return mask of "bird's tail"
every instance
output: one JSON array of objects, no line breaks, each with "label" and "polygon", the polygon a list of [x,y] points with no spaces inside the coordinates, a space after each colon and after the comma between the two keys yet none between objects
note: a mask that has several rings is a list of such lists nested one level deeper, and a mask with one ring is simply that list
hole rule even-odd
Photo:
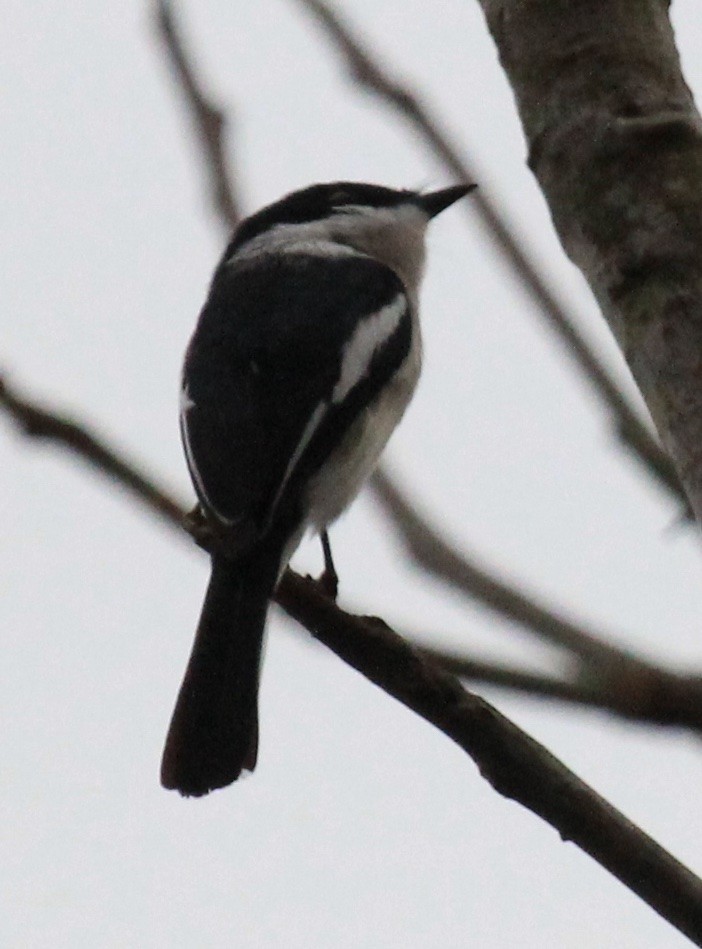
[{"label": "bird's tail", "polygon": [[200,796],[235,781],[244,769],[252,771],[256,765],[258,742],[258,688],[264,628],[268,603],[276,584],[280,557],[266,552],[232,562],[216,554],[212,559],[212,571],[191,655],[168,731],[161,767],[161,781],[164,787],[177,790],[185,796]]}]

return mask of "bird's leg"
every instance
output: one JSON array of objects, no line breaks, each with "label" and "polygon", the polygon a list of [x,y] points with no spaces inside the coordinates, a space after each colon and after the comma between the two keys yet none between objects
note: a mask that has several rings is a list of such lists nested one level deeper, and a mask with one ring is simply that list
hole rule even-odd
[{"label": "bird's leg", "polygon": [[198,504],[191,511],[187,513],[183,519],[183,527],[190,534],[197,544],[205,550],[209,552],[213,545],[214,540],[212,527],[200,505]]},{"label": "bird's leg", "polygon": [[320,537],[324,558],[324,569],[318,581],[319,586],[327,596],[334,600],[337,598],[339,579],[334,565],[328,533],[325,529],[320,533]]}]

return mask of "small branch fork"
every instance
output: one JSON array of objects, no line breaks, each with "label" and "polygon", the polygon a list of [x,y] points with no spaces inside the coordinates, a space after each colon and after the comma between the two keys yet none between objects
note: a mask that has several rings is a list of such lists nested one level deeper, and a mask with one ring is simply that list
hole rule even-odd
[{"label": "small branch fork", "polygon": [[[276,593],[276,600],[288,614],[308,629],[312,635],[369,679],[447,735],[473,759],[482,774],[501,795],[518,802],[551,824],[565,840],[573,841],[694,942],[702,947],[702,881],[604,800],[546,750],[486,702],[465,689],[457,678],[441,666],[435,657],[407,643],[380,618],[352,616],[325,595],[317,582],[286,571]],[[145,505],[167,523],[186,531],[188,512],[174,497],[122,460],[120,454],[74,419],[67,419],[19,395],[4,378],[0,382],[0,406],[28,437],[50,440],[71,451],[140,498]],[[201,532],[196,543],[204,545]]]},{"label": "small branch fork", "polygon": [[[397,533],[406,553],[420,568],[469,599],[523,629],[543,642],[562,651],[568,658],[571,672],[567,682],[535,677],[513,670],[513,681],[506,669],[492,668],[493,684],[512,687],[539,695],[606,709],[627,717],[640,718],[659,724],[683,724],[697,731],[702,730],[702,677],[684,676],[666,670],[616,645],[605,635],[588,629],[582,624],[557,613],[513,585],[506,582],[451,544],[432,527],[386,471],[376,471],[371,482],[372,491]],[[475,681],[486,681],[490,673],[471,659],[464,664],[459,656],[444,656],[445,662],[458,674]]]}]

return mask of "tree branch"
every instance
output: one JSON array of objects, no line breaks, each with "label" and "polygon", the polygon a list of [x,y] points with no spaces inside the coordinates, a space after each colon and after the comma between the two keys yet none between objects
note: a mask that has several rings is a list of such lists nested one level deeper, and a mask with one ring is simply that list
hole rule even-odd
[{"label": "tree branch", "polygon": [[29,437],[51,441],[75,454],[92,467],[128,491],[153,513],[172,526],[182,527],[186,513],[182,506],[166,489],[155,484],[149,476],[81,423],[69,417],[60,415],[36,402],[27,399],[11,386],[6,377],[0,376],[0,406],[22,432]]},{"label": "tree branch", "polygon": [[441,730],[473,758],[481,773],[500,794],[521,804],[556,828],[564,841],[573,841],[694,942],[702,946],[702,882],[544,749],[486,702],[464,689],[455,677],[428,661],[377,618],[351,616],[318,592],[314,583],[286,572],[276,594],[279,603],[337,655],[391,695]]},{"label": "tree branch", "polygon": [[[474,660],[423,646],[420,651],[433,661],[464,678],[521,691],[536,697],[559,699],[570,703],[604,709],[628,718],[658,724],[686,725],[702,730],[702,701],[698,677],[674,677],[674,687],[661,685],[659,680],[670,675],[648,666],[643,679],[639,669],[634,679],[632,672],[626,679],[622,668],[616,682],[613,676],[594,675],[591,682],[567,682]],[[165,489],[86,427],[75,420],[60,415],[24,397],[4,378],[0,376],[0,406],[23,433],[29,437],[51,441],[68,450],[129,492],[167,524],[185,531],[191,530],[187,508]]]},{"label": "tree branch", "polygon": [[[567,352],[613,419],[618,437],[651,476],[688,510],[688,503],[671,460],[658,444],[649,429],[579,331],[572,318],[547,285],[506,218],[483,189],[479,189],[470,204],[477,208],[483,224],[517,275],[524,289],[533,300],[546,323],[560,338]],[[396,110],[454,178],[464,181],[475,181],[478,177],[468,161],[463,157],[423,100],[408,85],[397,80],[382,68],[379,60],[346,23],[324,0],[297,0],[322,28],[346,63],[350,76],[364,90],[378,97]]]},{"label": "tree branch", "polygon": [[209,176],[213,205],[218,215],[227,229],[232,230],[240,219],[240,205],[226,155],[224,139],[226,124],[231,119],[205,95],[190,56],[178,27],[171,3],[166,0],[154,0],[154,17],[157,29],[178,86],[183,94],[188,112],[192,119],[200,145],[204,154],[204,165]]},{"label": "tree branch", "polygon": [[615,645],[605,637],[554,612],[517,588],[501,580],[448,542],[418,512],[386,471],[377,470],[371,481],[373,493],[396,529],[409,557],[425,571],[496,614],[520,626],[543,641],[577,658],[571,682],[532,677],[514,670],[482,668],[472,659],[436,651],[428,653],[461,677],[486,681],[539,695],[603,709],[626,718],[663,725],[685,726],[697,732],[702,731],[702,678],[667,670]]},{"label": "tree branch", "polygon": [[[555,700],[572,705],[611,711],[614,704],[599,694],[599,689],[551,675],[533,672],[496,662],[477,659],[462,652],[454,652],[421,644],[415,636],[408,641],[424,656],[447,671],[467,682],[505,689],[509,692],[520,693],[529,698]],[[616,713],[629,717],[625,712],[618,709]]]},{"label": "tree branch", "polygon": [[[462,688],[460,681],[413,648],[377,618],[351,616],[320,592],[315,581],[301,578],[287,569],[276,592],[276,601],[293,617],[346,662],[447,735],[471,756],[484,776],[500,794],[522,804],[556,828],[564,840],[572,840],[693,941],[702,946],[702,881],[698,878],[579,779],[545,749],[481,699]],[[180,528],[187,513],[161,489],[149,483],[113,450],[83,426],[9,393],[5,382],[0,405],[31,437],[47,437],[73,452],[133,492],[159,516]]]},{"label": "tree branch", "polygon": [[500,688],[532,698],[562,702],[570,705],[602,711],[633,722],[668,727],[685,727],[696,732],[702,732],[702,677],[675,674],[654,666],[642,667],[626,664],[600,672],[599,667],[575,667],[573,676],[566,679],[541,673],[536,673],[497,663],[478,660],[463,653],[421,646],[414,637],[411,642],[428,659],[467,682]]},{"label": "tree branch", "polygon": [[564,249],[585,275],[634,374],[663,441],[671,454],[698,520],[702,519],[702,256],[702,121],[683,78],[668,13],[669,4],[663,0],[601,0],[590,5],[563,0],[479,0],[513,90],[529,147],[529,161],[547,200]]},{"label": "tree branch", "polygon": [[495,575],[449,543],[419,513],[385,470],[377,470],[371,481],[371,488],[383,511],[391,520],[409,557],[428,573],[504,618],[521,626],[541,640],[571,653],[588,662],[607,666],[631,662],[646,665],[632,654],[607,641],[606,637],[594,633],[549,609],[515,587],[498,579]]}]

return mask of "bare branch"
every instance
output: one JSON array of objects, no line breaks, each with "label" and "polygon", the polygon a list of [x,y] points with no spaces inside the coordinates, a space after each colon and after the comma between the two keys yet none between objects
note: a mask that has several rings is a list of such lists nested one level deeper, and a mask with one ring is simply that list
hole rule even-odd
[{"label": "bare branch", "polygon": [[[652,665],[610,644],[603,643],[577,627],[566,623],[559,636],[546,637],[550,641],[581,656],[586,662],[576,681],[566,684],[540,675],[530,679],[527,673],[479,664],[465,656],[450,655],[438,650],[422,649],[428,657],[467,678],[499,685],[539,696],[556,698],[573,703],[601,708],[630,719],[657,724],[684,726],[702,731],[702,686],[699,677],[678,675]],[[52,441],[73,453],[114,482],[125,488],[168,524],[190,534],[202,547],[207,545],[185,506],[102,439],[78,421],[61,415],[21,395],[0,376],[0,406],[26,436]],[[459,575],[465,566],[459,555],[438,538],[436,547],[430,530],[427,526],[429,556],[433,558],[436,551],[448,553],[447,565],[457,565]],[[507,587],[507,600],[517,604],[517,612],[525,608],[520,594]],[[485,581],[486,588],[499,591],[500,583],[486,574],[484,578],[478,572],[478,578]],[[546,614],[552,629],[558,629],[559,618]],[[386,476],[375,480],[381,485],[391,485]],[[424,528],[423,522],[416,516],[420,536]],[[401,510],[408,503],[398,494]],[[399,523],[410,523],[404,515]]]},{"label": "bare branch", "polygon": [[543,700],[549,700],[601,711],[635,722],[668,727],[684,727],[702,733],[702,677],[676,674],[656,667],[628,663],[602,671],[597,666],[576,670],[574,677],[565,679],[551,675],[532,672],[498,663],[478,660],[461,652],[453,652],[420,645],[415,638],[411,643],[428,659],[467,682],[495,687]]},{"label": "bare branch", "polygon": [[[564,840],[572,840],[629,887],[672,924],[702,946],[702,882],[567,769],[546,750],[480,698],[466,691],[456,679],[402,640],[380,619],[351,616],[320,592],[316,581],[302,578],[287,570],[276,592],[276,601],[293,617],[334,652],[376,684],[431,723],[462,747],[475,761],[483,775],[499,793],[524,805],[557,829]],[[46,437],[70,450],[129,489],[161,517],[182,528],[186,517],[184,509],[77,421],[65,419],[18,396],[2,384],[0,405],[30,437]]]},{"label": "bare branch", "polygon": [[149,509],[173,526],[182,527],[186,513],[182,505],[164,488],[158,485],[144,472],[82,424],[68,417],[59,415],[36,402],[28,400],[9,384],[7,378],[0,376],[0,406],[24,434],[30,437],[52,441],[58,445],[71,451],[95,469],[126,489]]},{"label": "bare branch", "polygon": [[231,121],[231,113],[228,117],[206,97],[180,32],[169,0],[155,0],[154,13],[157,28],[177,83],[182,92],[204,154],[204,164],[210,180],[210,186],[214,208],[228,230],[234,229],[240,219],[240,207],[227,159],[224,140],[226,123]]},{"label": "bare branch", "polygon": [[[565,309],[547,285],[503,214],[484,190],[480,188],[470,204],[476,204],[484,226],[494,239],[547,323],[560,337],[566,349],[614,420],[618,436],[650,474],[687,510],[688,502],[681,488],[674,466],[610,374],[592,350]],[[378,96],[401,115],[452,176],[463,181],[475,181],[477,177],[469,162],[463,157],[420,96],[381,67],[380,61],[337,13],[324,0],[297,0],[315,19],[344,58],[352,79],[366,91]]]},{"label": "bare branch", "polygon": [[[575,682],[552,675],[529,671],[497,662],[477,659],[462,652],[453,652],[423,645],[415,638],[409,639],[414,648],[431,661],[466,682],[500,688],[513,693],[520,693],[528,697],[562,702],[573,705],[613,712],[616,696],[611,699],[606,695],[602,695],[598,686]],[[616,714],[631,718],[629,711],[616,707]],[[633,716],[636,720],[640,720],[639,716]]]},{"label": "bare branch", "polygon": [[407,640],[424,656],[447,671],[467,682],[494,687],[540,699],[557,700],[570,704],[603,709],[602,700],[588,687],[551,675],[529,671],[497,662],[478,659],[461,652],[455,652],[422,645],[414,636]]},{"label": "bare branch", "polygon": [[392,696],[436,726],[471,756],[481,773],[500,794],[523,805],[556,828],[563,839],[573,841],[697,944],[702,946],[702,882],[543,748],[486,702],[465,690],[455,677],[431,663],[377,618],[350,616],[317,591],[316,584],[287,572],[278,589],[277,598],[282,607],[336,654]]},{"label": "bare branch", "polygon": [[503,66],[512,85],[529,148],[529,163],[544,193],[564,249],[585,275],[625,356],[676,466],[698,520],[702,523],[702,392],[699,355],[702,350],[702,121],[682,73],[667,3],[660,0],[601,0],[596,4],[574,4],[566,0],[541,0],[511,4],[507,17],[503,0],[480,0]]},{"label": "bare branch", "polygon": [[426,654],[447,668],[468,680],[487,682],[536,695],[599,708],[626,718],[662,725],[683,726],[702,732],[702,679],[667,670],[615,645],[602,634],[596,633],[552,611],[517,588],[505,582],[449,543],[417,511],[387,472],[380,469],[374,474],[371,484],[373,492],[396,529],[410,557],[426,571],[498,615],[518,624],[543,641],[562,649],[579,660],[574,668],[574,678],[568,682],[478,663],[467,657],[429,649]]},{"label": "bare branch", "polygon": [[372,478],[371,487],[384,512],[389,516],[401,539],[409,556],[426,571],[492,611],[521,626],[542,640],[576,655],[588,662],[607,666],[627,662],[643,663],[631,654],[607,641],[607,637],[595,633],[554,612],[513,586],[498,579],[495,575],[449,543],[422,517],[385,470],[378,469]]}]

